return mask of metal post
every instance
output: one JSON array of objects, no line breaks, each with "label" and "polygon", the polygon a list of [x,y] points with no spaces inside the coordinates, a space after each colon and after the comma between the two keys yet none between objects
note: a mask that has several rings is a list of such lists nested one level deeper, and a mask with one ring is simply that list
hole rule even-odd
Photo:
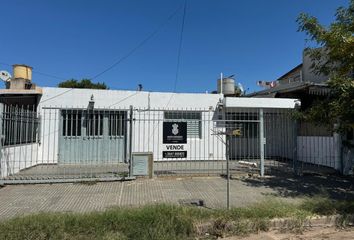
[{"label": "metal post", "polygon": [[130,105],[130,114],[129,121],[130,125],[129,132],[129,177],[132,177],[133,175],[133,169],[132,150],[132,146],[133,140],[132,142],[133,132],[133,107],[134,106]]},{"label": "metal post", "polygon": [[338,131],[339,125],[337,122],[334,126],[335,132],[333,133],[334,145],[334,155],[335,161],[334,165],[335,169],[339,171],[343,174],[343,165],[342,150],[342,141],[340,133]]},{"label": "metal post", "polygon": [[226,161],[227,178],[227,208],[229,211],[230,207],[230,178],[229,161],[229,142],[230,140],[228,136],[226,134],[226,159],[227,163]]},{"label": "metal post", "polygon": [[5,130],[2,123],[4,114],[4,106],[1,102],[0,104],[0,186],[4,185],[3,181],[3,177],[6,177],[4,176],[3,175],[4,171],[3,167],[4,167],[1,161],[2,161],[2,145],[4,141]]},{"label": "metal post", "polygon": [[[226,198],[227,208],[229,211],[230,207],[230,178],[229,161],[229,149],[230,151],[229,144],[229,140],[230,140],[227,133],[226,133],[225,135],[225,139],[226,157],[226,175],[227,181]],[[224,125],[226,132],[228,131],[227,127],[226,110],[224,106],[223,108],[223,116],[225,127]]]},{"label": "metal post", "polygon": [[223,94],[223,73],[221,73],[220,76],[220,93]]},{"label": "metal post", "polygon": [[293,153],[293,171],[295,175],[300,175],[301,173],[299,171],[299,165],[297,153],[297,144],[298,126],[298,122],[297,120],[293,120]]},{"label": "metal post", "polygon": [[260,171],[261,177],[264,177],[264,146],[265,142],[264,135],[264,122],[263,109],[260,109],[259,112],[259,116],[260,120],[259,124],[260,124],[259,130],[260,144],[260,164],[261,166]]}]

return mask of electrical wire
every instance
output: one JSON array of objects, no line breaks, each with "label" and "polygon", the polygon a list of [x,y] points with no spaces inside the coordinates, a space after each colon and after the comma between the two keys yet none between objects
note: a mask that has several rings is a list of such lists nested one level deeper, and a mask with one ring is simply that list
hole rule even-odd
[{"label": "electrical wire", "polygon": [[175,92],[177,87],[177,83],[179,74],[180,63],[181,51],[182,49],[183,35],[185,23],[186,10],[187,4],[187,0],[185,0],[184,5],[183,12],[182,23],[180,35],[178,51],[177,60],[176,72],[174,86],[173,92]]},{"label": "electrical wire", "polygon": [[92,80],[97,78],[115,67],[121,63],[130,56],[134,53],[152,38],[159,32],[163,29],[163,28],[178,12],[182,6],[181,4],[173,13],[169,15],[169,16],[163,23],[159,25],[159,26],[156,30],[151,33],[144,39],[135,47],[132,49],[126,54],[107,68],[101,72],[97,74],[91,78]]},{"label": "electrical wire", "polygon": [[[182,47],[183,37],[185,22],[186,13],[187,5],[187,0],[185,0],[183,9],[183,13],[181,29],[179,41],[179,45],[177,57],[177,62],[175,79],[173,93],[171,93],[171,95],[165,107],[166,110],[167,108],[171,102],[172,99],[176,92],[177,83],[178,79],[179,68],[180,64],[180,60]],[[157,125],[159,124],[157,124],[153,126],[152,133],[153,135],[157,127]]]},{"label": "electrical wire", "polygon": [[134,96],[138,94],[140,92],[138,91],[120,100],[119,101],[112,104],[107,107],[109,108],[113,106],[126,100],[129,98]]},{"label": "electrical wire", "polygon": [[179,41],[179,45],[177,57],[177,62],[175,78],[174,85],[173,93],[171,93],[169,100],[166,105],[165,108],[167,108],[171,102],[173,96],[176,91],[179,74],[180,60],[182,47],[183,37],[185,22],[186,13],[187,5],[187,0],[185,0],[184,4],[182,22],[180,36]]},{"label": "electrical wire", "polygon": [[0,62],[1,65],[12,66],[12,65],[6,63]]},{"label": "electrical wire", "polygon": [[57,76],[50,74],[37,71],[32,71],[35,73],[45,76],[53,78],[60,80],[64,80],[63,81],[70,79],[69,78],[65,78]]},{"label": "electrical wire", "polygon": [[[44,102],[48,101],[65,94],[75,89],[73,88],[70,89],[66,91],[56,95],[52,97],[40,102],[40,104],[44,103]],[[32,70],[32,72],[37,73],[42,75],[47,76],[54,78],[56,78],[60,80],[68,80],[54,75],[41,72]],[[2,96],[2,98],[18,98],[18,96]],[[0,63],[1,65],[12,66],[12,65],[7,63],[1,62]],[[27,97],[31,97],[29,96],[23,96],[20,98]]]},{"label": "electrical wire", "polygon": [[58,94],[54,96],[44,100],[45,101],[40,101],[40,104],[44,104],[43,103],[53,99],[57,97],[61,96],[75,89],[76,88],[71,88],[66,91]]},{"label": "electrical wire", "polygon": [[[36,70],[32,70],[33,73],[35,73],[45,76],[61,80],[68,80],[62,77],[57,76],[50,74],[42,72]],[[11,66],[12,68],[12,65],[7,63],[1,62],[0,63],[2,65]]]},{"label": "electrical wire", "polygon": [[[175,11],[173,11],[169,16],[162,24],[160,24],[158,28],[150,34],[144,39],[135,47],[125,55],[106,69],[92,77],[91,80],[95,79],[112,69],[118,65],[134,53],[152,38],[163,29],[164,26],[178,13],[182,6],[181,4]],[[60,96],[61,96],[75,89],[76,88],[71,88],[66,91],[49,98],[42,101],[39,103],[41,104],[48,101]],[[32,71],[34,72],[43,75],[62,80],[64,79],[62,78],[54,75],[36,71]],[[137,93],[131,95],[126,98],[119,101],[118,102],[111,105],[112,106],[117,104],[124,100],[137,94]],[[185,1],[184,7],[184,11],[183,18],[185,17],[186,3]],[[11,66],[13,66],[9,64],[0,62],[0,64]],[[182,25],[182,32],[183,30],[184,22]],[[181,45],[179,48],[179,53],[180,51]],[[180,41],[181,43],[181,38]]]}]

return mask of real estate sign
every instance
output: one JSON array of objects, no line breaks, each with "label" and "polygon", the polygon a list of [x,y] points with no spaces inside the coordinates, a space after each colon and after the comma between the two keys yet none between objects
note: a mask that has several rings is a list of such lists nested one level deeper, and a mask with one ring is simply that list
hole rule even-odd
[{"label": "real estate sign", "polygon": [[186,158],[187,156],[187,151],[185,151],[185,145],[183,145],[187,143],[187,123],[185,122],[164,122],[163,125],[163,142],[165,150],[165,151],[162,152],[163,158]]},{"label": "real estate sign", "polygon": [[163,144],[186,144],[187,142],[187,123],[185,122],[163,122]]}]

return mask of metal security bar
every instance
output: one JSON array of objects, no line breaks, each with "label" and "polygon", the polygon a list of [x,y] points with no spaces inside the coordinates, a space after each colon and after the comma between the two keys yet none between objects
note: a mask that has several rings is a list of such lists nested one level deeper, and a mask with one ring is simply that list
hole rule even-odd
[{"label": "metal security bar", "polygon": [[[156,176],[165,175],[226,175],[226,158],[230,157],[230,168],[232,174],[254,173],[263,175],[270,172],[274,169],[294,171],[294,154],[296,146],[295,128],[295,123],[292,119],[291,111],[285,110],[269,109],[230,108],[222,110],[212,109],[134,109],[134,120],[133,152],[152,152],[154,157],[154,172]],[[163,143],[164,122],[186,122],[187,128],[187,139],[185,143],[173,144]],[[176,151],[186,153],[179,155],[167,155],[163,153]]]},{"label": "metal security bar", "polygon": [[[272,174],[278,171],[301,173],[308,170],[320,171],[337,168],[338,154],[335,149],[336,136],[317,136],[312,128],[298,123],[293,119],[293,110],[248,108],[228,108],[186,109],[168,108],[164,109],[154,108],[120,108],[58,107],[15,106],[1,105],[0,110],[1,141],[0,148],[0,181],[4,183],[68,182],[79,181],[107,181],[123,179],[132,179],[135,165],[131,163],[134,154],[148,154],[153,158],[152,170],[154,176],[165,176],[226,175],[227,158],[231,175],[246,174]],[[311,129],[312,135],[305,133]]]},{"label": "metal security bar", "polygon": [[94,109],[71,107],[48,107],[38,108],[34,106],[9,106],[3,105],[1,115],[1,156],[0,164],[1,182],[6,183],[24,183],[57,182],[91,181],[95,180],[104,181],[109,180],[130,179],[128,168],[126,147],[127,139],[127,109]]}]

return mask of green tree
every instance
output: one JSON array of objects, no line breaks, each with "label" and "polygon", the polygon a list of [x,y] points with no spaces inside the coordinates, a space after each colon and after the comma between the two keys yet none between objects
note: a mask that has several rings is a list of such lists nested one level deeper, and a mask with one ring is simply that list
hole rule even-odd
[{"label": "green tree", "polygon": [[58,87],[63,88],[76,88],[95,89],[109,89],[106,84],[102,82],[103,83],[97,82],[99,83],[94,83],[89,79],[83,79],[80,81],[74,79],[70,79],[70,80],[65,81],[58,84]]},{"label": "green tree", "polygon": [[354,122],[354,0],[350,0],[348,8],[342,7],[338,8],[335,15],[335,20],[328,26],[321,25],[317,18],[304,13],[300,14],[297,20],[299,27],[299,31],[305,32],[312,47],[309,47],[305,50],[313,60],[312,68],[315,73],[320,74],[325,74],[329,76],[328,85],[331,91],[329,95],[323,100],[315,102],[303,115],[306,120],[328,124],[339,123],[342,129],[346,129],[352,127]]}]

